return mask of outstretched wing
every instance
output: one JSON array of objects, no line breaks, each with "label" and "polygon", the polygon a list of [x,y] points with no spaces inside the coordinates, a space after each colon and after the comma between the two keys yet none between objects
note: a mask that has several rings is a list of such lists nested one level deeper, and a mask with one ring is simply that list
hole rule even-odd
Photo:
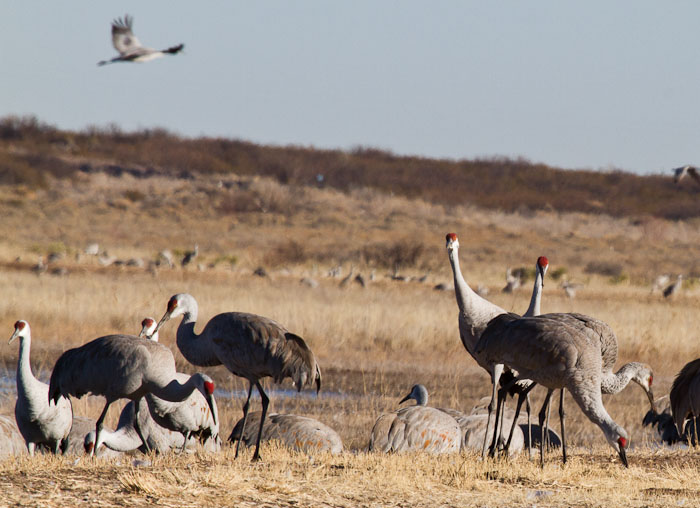
[{"label": "outstretched wing", "polygon": [[129,54],[143,47],[142,45],[132,32],[133,18],[127,14],[122,18],[115,19],[112,24],[112,40],[114,48],[122,55]]}]

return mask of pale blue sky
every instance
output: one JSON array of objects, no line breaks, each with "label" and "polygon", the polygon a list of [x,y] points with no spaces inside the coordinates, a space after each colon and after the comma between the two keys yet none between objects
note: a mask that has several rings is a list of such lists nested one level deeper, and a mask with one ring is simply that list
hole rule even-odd
[{"label": "pale blue sky", "polygon": [[[208,1],[46,2],[0,1],[0,114],[33,114],[45,122],[71,129],[115,123],[125,129],[160,126],[186,136],[211,135],[261,142],[347,149],[361,145],[432,157],[469,158],[488,156],[519,156],[560,167],[659,172],[687,163],[700,163],[700,2],[623,1],[376,1]],[[97,68],[96,62],[116,55],[111,45],[110,21],[128,12],[134,16],[134,31],[144,44],[158,49],[185,42],[185,53],[143,64],[118,64]]]}]

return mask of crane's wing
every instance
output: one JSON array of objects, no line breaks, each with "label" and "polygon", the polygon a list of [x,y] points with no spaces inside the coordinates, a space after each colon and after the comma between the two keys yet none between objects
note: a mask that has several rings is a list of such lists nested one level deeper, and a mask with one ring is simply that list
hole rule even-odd
[{"label": "crane's wing", "polygon": [[127,14],[122,18],[115,19],[112,24],[112,40],[114,48],[122,55],[129,54],[142,48],[143,46],[132,32],[133,18]]},{"label": "crane's wing", "polygon": [[694,179],[696,183],[700,184],[700,175],[696,167],[690,166],[688,169],[688,174]]}]

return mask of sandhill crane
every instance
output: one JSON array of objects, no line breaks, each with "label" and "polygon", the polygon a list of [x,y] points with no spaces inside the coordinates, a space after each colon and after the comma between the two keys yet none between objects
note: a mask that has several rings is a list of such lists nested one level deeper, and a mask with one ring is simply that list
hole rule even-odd
[{"label": "sandhill crane", "polygon": [[[625,430],[612,420],[602,404],[601,385],[603,374],[603,357],[600,345],[592,341],[585,331],[572,325],[569,314],[547,314],[537,317],[521,317],[511,314],[504,314],[493,319],[483,333],[476,348],[478,354],[493,366],[493,380],[497,382],[503,368],[498,366],[504,364],[513,368],[521,375],[551,390],[567,388],[585,415],[602,430],[608,442],[619,455],[623,463],[627,466],[626,450],[629,439]],[[541,461],[543,461],[543,451],[541,447]],[[491,398],[495,398],[495,388]]]},{"label": "sandhill crane", "polygon": [[314,279],[309,277],[303,277],[299,282],[301,284],[313,289],[318,287],[319,283]]},{"label": "sandhill crane", "polygon": [[508,267],[506,273],[506,286],[502,290],[502,292],[507,293],[512,293],[516,289],[520,287],[521,283],[521,279],[519,276],[513,275],[512,271],[510,267]]},{"label": "sandhill crane", "polygon": [[[136,412],[140,410],[140,399],[149,392],[163,399],[174,402],[184,401],[196,388],[207,399],[211,412],[215,415],[213,397],[214,383],[210,377],[200,373],[192,375],[184,385],[175,379],[175,362],[171,351],[166,347],[153,341],[131,335],[108,335],[94,340],[77,348],[70,349],[61,355],[54,366],[49,385],[49,398],[55,401],[61,396],[71,395],[80,397],[89,392],[106,397],[106,404],[96,424],[96,448],[100,447],[102,425],[108,409],[113,402],[122,398],[128,398],[134,401]],[[142,441],[146,444],[137,419],[135,425],[136,431],[142,436]]]},{"label": "sandhill crane", "polygon": [[[210,410],[207,400],[197,391],[193,391],[189,397],[181,402],[172,402],[164,400],[152,394],[147,394],[146,399],[151,416],[157,424],[169,430],[181,433],[184,437],[183,448],[188,442],[191,436],[197,437],[201,443],[206,445],[211,442],[209,448],[213,451],[218,451],[220,441],[219,437],[218,410],[215,399],[212,398],[214,415]],[[156,329],[157,324],[153,318],[147,317],[142,322],[142,330],[138,336],[158,342],[158,333]],[[175,378],[182,383],[186,382],[189,376],[182,373],[176,373]]]},{"label": "sandhill crane", "polygon": [[679,292],[682,287],[682,274],[679,274],[676,281],[666,287],[663,292],[663,296],[666,298],[671,298]]},{"label": "sandhill crane", "polygon": [[167,264],[169,268],[174,268],[174,260],[172,252],[168,249],[163,249],[165,250],[160,251],[158,255],[155,263],[159,266],[163,260]]},{"label": "sandhill crane", "polygon": [[[81,455],[85,454],[85,448],[84,443],[86,437],[91,431],[94,437],[94,432],[96,421],[91,418],[73,415],[71,430],[67,439],[67,446],[64,454],[69,455]],[[114,457],[119,455],[119,453],[103,446],[96,455],[103,457]],[[141,444],[141,440],[137,437],[139,444]],[[104,429],[107,431],[112,432],[111,429]]]},{"label": "sandhill crane", "polygon": [[[456,419],[441,410],[423,405],[414,405],[399,409],[391,413],[381,415],[376,421],[372,429],[369,445],[369,451],[393,452],[410,451],[424,451],[435,454],[460,452],[462,438],[461,431]],[[411,398],[410,394],[400,400],[399,404]]]},{"label": "sandhill crane", "polygon": [[655,427],[661,441],[670,445],[680,442],[685,441],[695,444],[696,441],[693,433],[697,424],[692,417],[690,423],[685,426],[685,431],[683,435],[679,435],[673,418],[669,396],[663,396],[655,401],[656,411],[649,410],[645,415],[642,422],[642,426],[648,426]]},{"label": "sandhill crane", "polygon": [[194,249],[189,251],[185,252],[181,261],[181,267],[184,267],[183,268],[192,262],[198,255],[198,246],[199,245],[195,244]]},{"label": "sandhill crane", "polygon": [[180,44],[163,50],[157,50],[143,46],[133,33],[132,28],[134,18],[126,14],[123,19],[119,18],[115,19],[112,23],[112,42],[115,49],[119,52],[119,56],[111,59],[98,62],[99,66],[111,63],[122,62],[146,62],[163,56],[166,54],[176,54],[184,48],[184,44]]},{"label": "sandhill crane", "polygon": [[444,282],[436,284],[433,288],[433,290],[438,291],[454,291],[454,285],[451,283],[447,283]]},{"label": "sandhill crane", "polygon": [[[341,439],[335,430],[313,418],[290,414],[282,414],[272,413],[267,416],[263,430],[262,441],[277,440],[292,449],[308,453],[313,452],[326,451],[336,455],[343,451],[343,445]],[[248,447],[252,446],[257,440],[262,412],[257,411],[249,413],[242,436],[243,422],[242,418],[237,422],[228,439],[231,443],[240,440]]]},{"label": "sandhill crane", "polygon": [[700,175],[697,168],[691,165],[687,165],[682,167],[676,168],[672,170],[674,174],[674,181],[677,185],[684,177],[689,176],[697,183],[700,184]]},{"label": "sandhill crane", "polygon": [[150,317],[147,317],[142,320],[142,329],[137,337],[149,339],[155,342],[159,342],[159,335],[156,330],[157,324],[154,318]]},{"label": "sandhill crane", "polygon": [[361,274],[358,273],[355,277],[354,280],[354,282],[358,284],[363,288],[367,287],[366,286],[366,282],[364,278]]},{"label": "sandhill crane", "polygon": [[314,355],[302,338],[290,332],[271,319],[249,313],[229,312],[216,315],[208,322],[200,334],[196,334],[194,330],[198,313],[198,306],[194,296],[184,293],[171,296],[165,313],[157,326],[156,331],[169,319],[182,315],[182,320],[177,330],[177,345],[183,355],[190,363],[200,366],[223,365],[235,375],[247,379],[249,383],[248,396],[243,407],[244,421],[247,416],[253,387],[256,387],[261,397],[262,415],[259,433],[253,460],[260,460],[259,449],[263,426],[269,403],[269,399],[260,382],[261,378],[272,377],[275,382],[280,382],[287,377],[292,379],[299,392],[305,384],[316,384],[318,394],[321,386],[321,372]]},{"label": "sandhill crane", "polygon": [[583,284],[577,283],[572,283],[566,280],[560,284],[560,286],[568,298],[571,299],[575,298],[576,292],[584,287]]},{"label": "sandhill crane", "polygon": [[[475,293],[466,282],[462,274],[459,262],[459,241],[455,233],[448,233],[446,237],[446,247],[454,278],[455,294],[459,310],[458,318],[460,338],[467,352],[476,360],[479,365],[492,375],[491,367],[475,353],[475,346],[483,331],[494,317],[507,312],[503,309]],[[529,388],[530,383],[523,379],[516,383],[512,383],[510,392],[513,396],[516,392],[521,397],[525,396]]]},{"label": "sandhill crane", "polygon": [[87,255],[93,256],[97,256],[99,253],[99,244],[97,243],[90,243],[85,247],[84,252]]},{"label": "sandhill crane", "polygon": [[354,273],[354,268],[355,267],[351,266],[350,271],[341,281],[339,284],[339,288],[344,288],[349,285],[350,282]]},{"label": "sandhill crane", "polygon": [[[125,405],[120,414],[116,430],[112,431],[103,427],[100,434],[100,446],[95,447],[96,439],[96,432],[93,424],[93,429],[85,435],[83,444],[85,452],[94,455],[104,455],[103,446],[116,452],[127,452],[135,450],[139,450],[145,453],[152,451],[159,453],[166,453],[173,449],[183,449],[186,445],[184,437],[181,433],[172,431],[157,424],[153,419],[146,404],[140,404],[138,410],[138,418],[137,420],[134,401],[130,401]],[[135,428],[139,426],[143,439],[139,435],[139,431]]]},{"label": "sandhill crane", "polygon": [[[540,256],[535,263],[535,281],[532,288],[532,294],[529,305],[523,316],[540,316],[542,309],[542,291],[544,288],[544,277],[549,267],[549,260],[544,256]],[[535,385],[527,380],[520,380],[518,385],[520,394],[514,417],[510,427],[511,429],[505,447],[506,452],[508,452],[516,425],[514,420],[518,418],[523,402],[526,402],[527,418],[527,424],[530,429],[530,398],[529,393]],[[502,416],[497,413],[496,420],[496,427],[493,444],[494,450],[504,422],[501,420]],[[499,393],[498,408],[504,407],[505,397],[505,392]],[[528,431],[528,443],[532,442],[532,436]],[[487,439],[488,433],[484,432],[484,439]],[[493,408],[493,400],[489,406]],[[484,446],[487,444],[484,440]]]},{"label": "sandhill crane", "polygon": [[[700,358],[688,363],[683,367],[674,380],[670,393],[670,400],[673,419],[679,435],[684,435],[684,427],[687,419],[690,417],[694,426],[697,426],[697,419],[700,414]],[[692,428],[692,434],[698,436],[698,428]]]},{"label": "sandhill crane", "polygon": [[16,338],[20,338],[20,345],[16,379],[17,383],[17,400],[15,406],[15,416],[19,430],[24,438],[30,455],[34,454],[36,446],[44,444],[54,453],[58,453],[59,449],[65,452],[66,440],[70,432],[72,421],[72,407],[69,398],[59,397],[52,402],[48,401],[49,386],[35,378],[32,372],[30,362],[31,333],[29,324],[23,320],[18,320],[15,324],[13,333],[9,340],[11,344]]},{"label": "sandhill crane", "polygon": [[670,281],[670,275],[666,274],[662,274],[657,276],[652,283],[651,293],[655,292],[656,290],[660,290],[666,286]]}]

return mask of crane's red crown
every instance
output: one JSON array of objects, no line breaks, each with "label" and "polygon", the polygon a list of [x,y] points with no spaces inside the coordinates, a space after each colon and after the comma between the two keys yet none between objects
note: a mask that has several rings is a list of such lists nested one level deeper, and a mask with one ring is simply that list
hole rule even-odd
[{"label": "crane's red crown", "polygon": [[651,388],[653,380],[653,376],[654,375],[650,374],[648,379],[648,383]]},{"label": "crane's red crown", "polygon": [[14,328],[17,330],[22,330],[25,328],[26,324],[25,322],[20,320],[15,323]]},{"label": "crane's red crown", "polygon": [[215,387],[214,382],[209,381],[205,381],[204,384],[205,389],[209,395],[212,395],[214,392]]},{"label": "crane's red crown", "polygon": [[546,256],[540,256],[537,261],[538,265],[543,268],[547,266],[548,266],[549,262]]},{"label": "crane's red crown", "polygon": [[448,233],[446,236],[446,241],[453,241],[451,242],[457,241],[457,235],[454,233]]},{"label": "crane's red crown", "polygon": [[175,297],[173,297],[169,300],[167,308],[168,312],[173,312],[175,308],[176,308],[178,304],[178,299]]},{"label": "crane's red crown", "polygon": [[622,449],[626,449],[627,447],[627,439],[623,437],[619,437],[618,442],[618,443]]},{"label": "crane's red crown", "polygon": [[155,321],[153,319],[149,318],[145,318],[142,322],[142,327],[149,327],[154,325],[155,323]]}]

